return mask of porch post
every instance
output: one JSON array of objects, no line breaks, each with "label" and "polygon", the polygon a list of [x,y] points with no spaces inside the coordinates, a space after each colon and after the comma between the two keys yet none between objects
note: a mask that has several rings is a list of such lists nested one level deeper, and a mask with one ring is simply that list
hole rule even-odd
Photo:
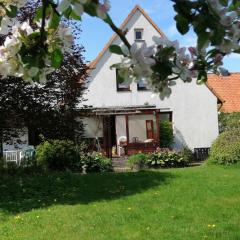
[{"label": "porch post", "polygon": [[156,139],[157,143],[160,148],[160,119],[159,112],[161,111],[157,110],[155,111],[156,123],[157,127],[156,130],[157,128]]},{"label": "porch post", "polygon": [[128,150],[129,140],[129,120],[128,115],[125,115],[126,127],[126,131],[127,143],[126,150],[126,154],[128,154]]}]

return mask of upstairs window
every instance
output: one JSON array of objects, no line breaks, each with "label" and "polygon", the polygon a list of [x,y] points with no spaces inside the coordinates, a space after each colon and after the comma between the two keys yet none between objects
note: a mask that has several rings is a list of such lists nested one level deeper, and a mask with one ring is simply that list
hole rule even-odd
[{"label": "upstairs window", "polygon": [[124,79],[119,75],[119,71],[117,68],[116,73],[116,79],[117,91],[130,91],[130,83],[124,83]]},{"label": "upstairs window", "polygon": [[137,88],[139,91],[150,90],[150,89],[145,78],[143,78],[138,82],[137,87]]},{"label": "upstairs window", "polygon": [[135,40],[138,41],[142,41],[143,39],[143,29],[135,29]]}]

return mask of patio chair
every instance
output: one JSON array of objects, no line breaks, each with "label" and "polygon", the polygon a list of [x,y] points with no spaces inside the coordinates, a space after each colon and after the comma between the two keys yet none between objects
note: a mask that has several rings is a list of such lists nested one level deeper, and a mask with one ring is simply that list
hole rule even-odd
[{"label": "patio chair", "polygon": [[9,162],[14,163],[16,163],[14,164],[19,165],[19,151],[17,150],[6,150],[8,151],[3,151],[3,156],[6,164],[11,163]]},{"label": "patio chair", "polygon": [[30,146],[25,147],[22,151],[21,156],[21,160],[24,159],[29,159],[34,157],[35,155],[35,150],[34,146],[28,145]]},{"label": "patio chair", "polygon": [[125,150],[127,143],[127,137],[125,136],[121,136],[118,138],[117,151],[118,155],[121,156],[123,155],[121,154],[125,154]]}]

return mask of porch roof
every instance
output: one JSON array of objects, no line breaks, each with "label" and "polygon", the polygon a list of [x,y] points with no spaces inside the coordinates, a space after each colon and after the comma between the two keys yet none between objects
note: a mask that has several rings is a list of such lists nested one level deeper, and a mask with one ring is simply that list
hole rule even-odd
[{"label": "porch roof", "polygon": [[[112,106],[93,108],[87,108],[89,109],[87,110],[96,115],[124,115],[129,114],[127,115],[134,114],[139,114],[149,112],[153,112],[157,110],[159,111],[161,110],[157,108],[156,109],[156,105],[133,105],[131,106]],[[163,111],[170,110],[168,109],[161,109]]]}]

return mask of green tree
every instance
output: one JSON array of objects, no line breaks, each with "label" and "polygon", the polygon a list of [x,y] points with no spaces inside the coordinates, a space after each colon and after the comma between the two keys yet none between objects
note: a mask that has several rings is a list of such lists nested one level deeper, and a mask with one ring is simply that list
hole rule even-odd
[{"label": "green tree", "polygon": [[174,138],[172,126],[172,123],[168,121],[161,121],[160,124],[160,146],[163,148],[171,148],[171,147],[174,142]]}]

